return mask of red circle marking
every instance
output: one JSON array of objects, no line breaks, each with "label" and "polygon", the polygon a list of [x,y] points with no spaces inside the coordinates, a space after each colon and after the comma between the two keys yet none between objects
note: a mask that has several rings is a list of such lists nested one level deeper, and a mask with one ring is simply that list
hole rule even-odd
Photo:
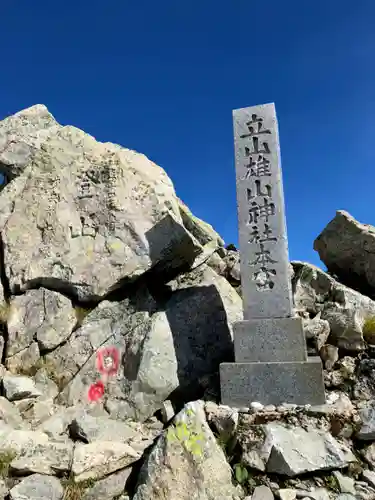
[{"label": "red circle marking", "polygon": [[96,401],[100,399],[104,394],[105,390],[104,385],[102,381],[97,381],[96,383],[91,385],[89,388],[88,393],[88,397],[89,401]]}]

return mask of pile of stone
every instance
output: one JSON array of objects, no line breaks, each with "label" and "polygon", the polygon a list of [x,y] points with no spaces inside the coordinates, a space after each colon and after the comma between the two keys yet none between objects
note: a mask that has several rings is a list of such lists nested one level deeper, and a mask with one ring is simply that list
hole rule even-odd
[{"label": "pile of stone", "polygon": [[[294,262],[290,265],[295,314],[302,318],[309,354],[323,359],[326,404],[310,406],[250,404],[242,409],[220,405],[219,364],[233,361],[233,325],[243,319],[239,254],[233,246],[227,247],[213,228],[193,215],[177,196],[167,174],[145,156],[110,143],[101,143],[75,127],[59,125],[44,106],[36,105],[0,122],[0,169],[9,181],[0,193],[1,362],[0,369],[0,499],[29,500],[153,500],[245,500],[299,499],[330,500],[375,499],[375,331],[368,327],[375,316],[374,281],[375,266],[365,257],[375,244],[374,228],[362,225],[341,211],[314,244],[328,268],[328,273],[306,263]],[[120,369],[106,381],[104,396],[96,401],[88,400],[88,388],[98,380],[97,351],[108,346],[120,352]],[[359,265],[348,274],[348,255]],[[346,257],[340,261],[335,248],[342,248]]]}]

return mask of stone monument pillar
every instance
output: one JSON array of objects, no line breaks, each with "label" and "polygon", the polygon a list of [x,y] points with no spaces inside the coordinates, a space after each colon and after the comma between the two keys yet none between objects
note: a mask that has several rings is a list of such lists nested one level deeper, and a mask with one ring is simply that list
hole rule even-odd
[{"label": "stone monument pillar", "polygon": [[267,104],[233,111],[234,123],[236,175],[242,296],[243,296],[244,320],[233,325],[235,363],[222,363],[220,369],[222,404],[238,407],[246,406],[255,401],[265,404],[295,403],[300,405],[325,403],[325,397],[321,362],[318,357],[308,358],[306,348],[302,319],[293,315],[293,306],[286,229],[277,119],[274,104]]}]

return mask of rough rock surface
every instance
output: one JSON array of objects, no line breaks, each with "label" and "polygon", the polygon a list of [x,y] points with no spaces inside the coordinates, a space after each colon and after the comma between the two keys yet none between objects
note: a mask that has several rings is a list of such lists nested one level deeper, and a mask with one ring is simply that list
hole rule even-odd
[{"label": "rough rock surface", "polygon": [[160,436],[141,470],[134,500],[144,500],[153,498],[176,499],[187,500],[191,498],[198,498],[204,500],[225,499],[234,499],[240,492],[232,485],[231,472],[226,461],[224,453],[218,445],[206,421],[203,405],[198,402],[191,402],[175,418],[168,430]]},{"label": "rough rock surface", "polygon": [[[375,302],[368,297],[367,277],[375,270],[370,266],[361,278],[335,273],[359,291],[355,291],[314,266],[298,262],[290,266],[296,313],[302,316],[309,352],[323,359],[327,403],[319,406],[269,405],[254,401],[249,408],[232,408],[220,405],[219,364],[233,359],[232,324],[242,318],[239,253],[233,245],[227,246],[211,226],[194,216],[176,195],[171,181],[161,168],[142,155],[110,143],[103,144],[74,127],[59,125],[43,105],[34,106],[0,122],[0,168],[8,182],[0,192],[0,500],[154,500],[158,499],[231,500],[346,500],[375,498],[375,348],[367,320],[375,316]],[[371,233],[367,228],[359,236],[365,242]],[[353,242],[352,256],[360,251]]]},{"label": "rough rock surface", "polygon": [[321,259],[326,265],[329,271],[337,276],[341,282],[356,289],[360,289],[365,293],[375,299],[375,227],[370,225],[360,223],[348,213],[344,211],[337,211],[335,216],[316,239],[314,243],[314,249],[318,252]]}]

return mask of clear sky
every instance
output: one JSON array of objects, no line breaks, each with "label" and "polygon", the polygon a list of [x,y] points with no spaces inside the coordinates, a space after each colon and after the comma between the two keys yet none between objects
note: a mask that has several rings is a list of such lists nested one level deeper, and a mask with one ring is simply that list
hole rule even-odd
[{"label": "clear sky", "polygon": [[145,154],[165,169],[174,182],[177,193],[196,215],[212,224],[227,242],[237,242],[237,225],[232,126],[232,109],[275,101],[279,121],[290,254],[292,260],[306,260],[319,265],[319,258],[312,248],[314,239],[340,208],[346,210],[360,221],[375,225],[375,0],[267,0],[206,0],[182,2],[167,0],[66,0],[62,3],[48,0],[11,0],[1,6],[0,118],[37,103],[44,103],[60,123],[75,125],[103,141],[115,142]]}]

